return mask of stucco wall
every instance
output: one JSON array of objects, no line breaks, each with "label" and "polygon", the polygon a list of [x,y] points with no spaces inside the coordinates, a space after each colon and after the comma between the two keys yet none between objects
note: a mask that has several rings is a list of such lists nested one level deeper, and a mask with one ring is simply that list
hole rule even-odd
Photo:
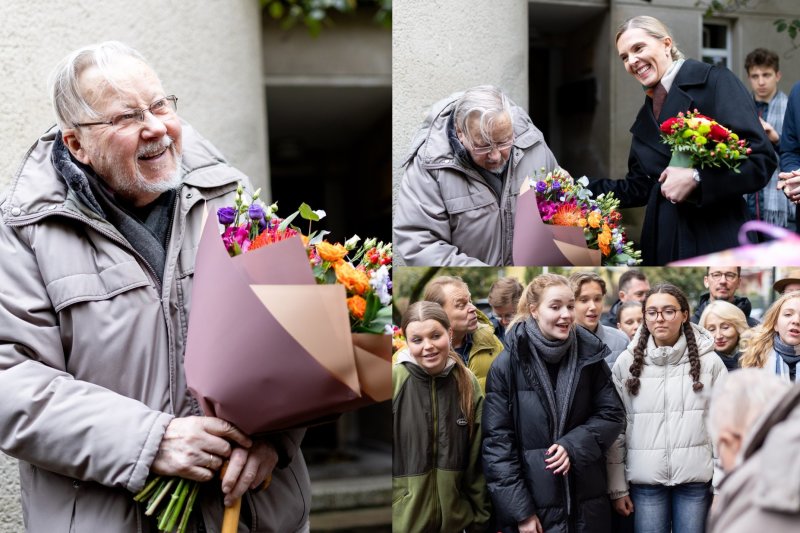
[{"label": "stucco wall", "polygon": [[404,0],[393,5],[392,64],[393,114],[392,148],[393,172],[393,202],[395,202],[402,174],[401,163],[408,149],[414,130],[422,121],[430,105],[451,93],[481,84],[492,84],[502,87],[516,103],[526,108],[528,103],[528,33],[527,2],[520,0],[470,0],[468,8],[462,0]]},{"label": "stucco wall", "polygon": [[[205,136],[217,145],[233,164],[247,173],[266,190],[268,182],[264,101],[261,71],[260,7],[257,0],[206,0],[189,2],[178,0],[109,0],[105,2],[5,0],[0,5],[0,118],[0,189],[7,185],[21,158],[37,136],[55,122],[46,89],[47,76],[58,61],[70,51],[87,44],[112,39],[121,40],[142,52],[162,78],[165,88],[179,96],[179,112]],[[0,533],[18,533],[23,530],[20,512],[16,462],[0,454]]]}]

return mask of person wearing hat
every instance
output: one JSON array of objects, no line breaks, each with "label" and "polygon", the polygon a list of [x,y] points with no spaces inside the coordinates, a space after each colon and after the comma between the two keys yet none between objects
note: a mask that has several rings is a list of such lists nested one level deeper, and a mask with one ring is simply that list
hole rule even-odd
[{"label": "person wearing hat", "polygon": [[786,278],[779,279],[773,284],[773,290],[780,294],[785,294],[789,292],[800,290],[800,269],[790,269]]}]

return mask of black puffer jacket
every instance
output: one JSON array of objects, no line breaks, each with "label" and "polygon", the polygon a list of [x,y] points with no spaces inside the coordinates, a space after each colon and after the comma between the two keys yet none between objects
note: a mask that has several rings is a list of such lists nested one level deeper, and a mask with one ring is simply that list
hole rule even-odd
[{"label": "black puffer jacket", "polygon": [[551,434],[554,423],[546,407],[545,394],[533,371],[530,348],[523,324],[518,324],[506,333],[507,347],[493,363],[487,379],[483,418],[484,427],[483,458],[487,483],[497,516],[498,527],[507,532],[517,532],[517,523],[536,513],[546,532],[610,532],[610,506],[607,494],[605,452],[624,428],[625,413],[622,403],[610,378],[610,371],[604,360],[609,350],[598,338],[582,328],[577,328],[578,362],[564,433],[556,442],[567,450],[571,463],[568,476],[555,475],[545,468],[545,453],[552,444]]}]

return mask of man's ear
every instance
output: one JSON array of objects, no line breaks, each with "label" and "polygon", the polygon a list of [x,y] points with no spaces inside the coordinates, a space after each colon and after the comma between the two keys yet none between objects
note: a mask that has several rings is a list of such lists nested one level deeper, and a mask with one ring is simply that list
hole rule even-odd
[{"label": "man's ear", "polygon": [[67,147],[74,158],[86,165],[90,165],[90,159],[79,138],[75,129],[67,129],[62,132],[62,140]]}]

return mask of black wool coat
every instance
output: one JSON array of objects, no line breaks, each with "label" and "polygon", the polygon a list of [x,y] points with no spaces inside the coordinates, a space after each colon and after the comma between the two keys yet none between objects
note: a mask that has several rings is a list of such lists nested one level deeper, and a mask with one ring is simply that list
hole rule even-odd
[{"label": "black wool coat", "polygon": [[[681,67],[673,82],[658,119],[654,118],[651,98],[647,97],[630,130],[632,137],[627,174],[624,180],[601,179],[590,182],[589,188],[596,194],[612,191],[620,199],[622,207],[646,207],[641,239],[636,246],[642,250],[643,263],[647,265],[664,265],[668,262],[723,250],[738,245],[737,235],[741,225],[749,219],[743,194],[758,191],[767,184],[777,164],[774,151],[759,122],[752,97],[739,79],[728,69],[688,59]],[[686,201],[674,205],[662,196],[659,176],[668,165],[671,155],[670,147],[660,140],[659,125],[669,118],[694,109],[718,122],[749,142],[752,153],[742,163],[738,174],[724,167],[699,169],[701,182]]]},{"label": "black wool coat", "polygon": [[503,351],[493,363],[487,378],[483,417],[483,438],[482,453],[485,475],[499,527],[505,532],[517,532],[517,523],[536,513],[547,533],[610,532],[611,526],[610,505],[607,493],[606,451],[624,428],[625,414],[623,405],[610,378],[610,371],[604,359],[609,352],[600,339],[581,327],[577,327],[578,359],[564,433],[556,442],[566,449],[572,465],[567,476],[555,475],[545,468],[546,451],[552,445],[551,432],[557,421],[553,420],[546,406],[545,393],[532,368],[532,355],[522,323],[505,334],[514,335],[516,342],[508,344],[512,349]]}]

